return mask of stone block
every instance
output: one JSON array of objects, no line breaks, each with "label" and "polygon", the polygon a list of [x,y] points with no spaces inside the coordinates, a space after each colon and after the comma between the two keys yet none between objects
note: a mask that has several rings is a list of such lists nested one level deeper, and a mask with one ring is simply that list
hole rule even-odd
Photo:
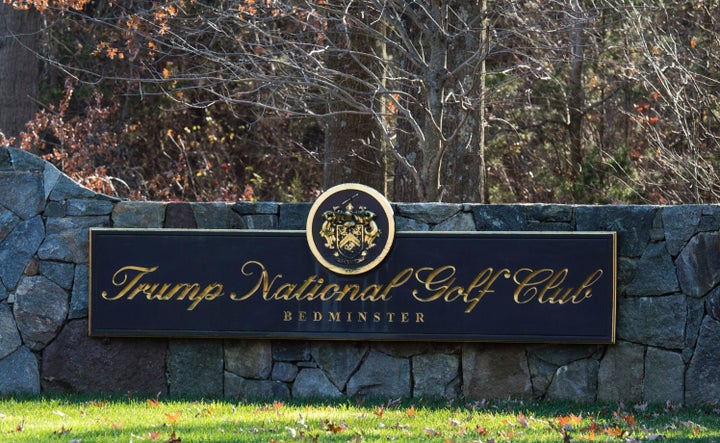
[{"label": "stone block", "polygon": [[655,296],[676,293],[680,290],[674,264],[666,248],[665,243],[651,243],[644,252],[638,262],[633,279],[625,288],[627,295],[632,296]]},{"label": "stone block", "polygon": [[226,341],[224,348],[225,367],[226,371],[233,373],[247,379],[269,379],[272,368],[272,346],[270,341],[266,340],[248,340],[246,341]]},{"label": "stone block", "polygon": [[15,227],[20,221],[20,218],[16,216],[13,212],[0,206],[0,242],[2,242],[5,238]]},{"label": "stone block", "polygon": [[6,288],[11,290],[15,288],[26,267],[41,244],[45,235],[45,230],[43,222],[40,215],[20,223],[10,232],[0,244],[0,280]]},{"label": "stone block", "polygon": [[40,264],[39,272],[63,288],[68,290],[72,288],[75,272],[74,265],[70,263],[57,262],[51,261],[41,261]]},{"label": "stone block", "polygon": [[310,345],[304,341],[288,341],[274,340],[272,343],[272,352],[273,360],[278,361],[308,361],[310,358]]},{"label": "stone block", "polygon": [[598,370],[599,364],[597,360],[593,359],[584,359],[561,366],[556,370],[551,383],[547,391],[546,399],[551,400],[558,400],[580,402],[590,402],[596,400],[596,393],[598,378]]},{"label": "stone block", "polygon": [[75,267],[74,284],[72,290],[68,318],[73,319],[87,317],[88,315],[89,289],[89,265],[78,265]]},{"label": "stone block", "polygon": [[199,229],[227,229],[232,228],[240,223],[240,217],[236,212],[232,211],[230,204],[219,202],[212,202],[210,203],[193,203],[192,207],[197,226]]},{"label": "stone block", "polygon": [[644,401],[652,403],[659,403],[663,404],[668,401],[674,404],[682,403],[684,400],[684,378],[685,366],[682,357],[680,353],[665,350],[658,348],[651,347],[647,349],[645,360],[644,391]]},{"label": "stone block", "polygon": [[223,350],[222,343],[217,341],[191,340],[172,340],[168,348],[167,368],[170,396],[209,397],[219,397],[223,395]]},{"label": "stone block", "polygon": [[702,297],[720,283],[720,255],[716,252],[720,250],[720,233],[715,232],[711,233],[700,233],[693,237],[682,250],[675,261],[679,283],[684,293],[692,297]]},{"label": "stone block", "polygon": [[232,206],[232,210],[241,215],[256,215],[260,214],[277,216],[279,212],[280,204],[276,202],[254,202],[240,201]]},{"label": "stone block", "polygon": [[457,354],[425,354],[412,357],[413,379],[414,384],[413,389],[413,398],[457,399],[459,395],[460,379],[460,356]]},{"label": "stone block", "polygon": [[66,203],[66,216],[89,216],[110,215],[114,207],[114,203],[107,199],[69,199]]},{"label": "stone block", "polygon": [[346,392],[349,397],[357,395],[368,397],[385,398],[407,398],[411,397],[410,370],[410,363],[408,359],[392,357],[376,351],[370,351],[359,370],[351,377],[347,384]]},{"label": "stone block", "polygon": [[526,219],[530,222],[551,223],[568,224],[572,221],[573,215],[573,206],[569,205],[545,204],[530,204],[528,205],[522,205],[521,207],[526,215]]},{"label": "stone block", "polygon": [[714,404],[720,397],[720,352],[720,322],[709,316],[705,316],[700,331],[696,348],[685,374],[685,402],[693,404]]},{"label": "stone block", "polygon": [[467,344],[462,347],[463,395],[469,399],[500,399],[529,397],[532,392],[532,386],[525,347],[520,345],[483,345]]},{"label": "stone block", "polygon": [[228,372],[224,372],[224,397],[231,399],[256,400],[282,400],[290,397],[290,390],[286,384],[281,382],[268,380],[249,380]]},{"label": "stone block", "polygon": [[439,223],[432,228],[433,231],[445,231],[462,232],[475,231],[475,223],[471,214],[467,213],[459,213]]},{"label": "stone block", "polygon": [[27,347],[21,347],[8,356],[0,360],[0,387],[0,395],[19,394],[36,394],[40,393],[40,378],[37,358]]},{"label": "stone block", "polygon": [[598,375],[598,389],[597,400],[617,402],[621,401],[632,402],[642,402],[643,396],[644,356],[645,346],[624,342],[618,342],[615,346],[610,346],[600,363]]},{"label": "stone block", "polygon": [[279,229],[284,230],[305,230],[306,224],[310,209],[312,205],[307,203],[287,203],[280,206],[279,215]]},{"label": "stone block", "polygon": [[315,342],[311,347],[311,354],[314,360],[325,373],[331,382],[341,390],[345,389],[346,384],[351,374],[357,370],[368,349],[368,344],[360,342]]},{"label": "stone block", "polygon": [[432,225],[441,223],[449,219],[459,213],[462,209],[462,205],[458,204],[417,203],[405,203],[394,205],[399,216],[409,218],[421,223]]},{"label": "stone block", "polygon": [[167,345],[167,340],[156,339],[93,338],[88,336],[88,320],[75,320],[67,323],[54,341],[42,351],[42,389],[53,392],[84,393],[88,394],[109,393],[133,393],[153,396],[167,393],[165,364]]},{"label": "stone block", "polygon": [[112,213],[112,226],[118,228],[162,228],[164,223],[166,203],[157,202],[146,202],[124,201],[116,204]]},{"label": "stone block", "polygon": [[273,215],[263,214],[256,215],[244,215],[240,217],[239,227],[242,229],[246,229],[250,230],[255,229],[277,229],[278,225],[278,221],[277,216]]},{"label": "stone block", "polygon": [[53,186],[51,182],[45,188],[51,189],[48,195],[49,200],[54,201],[65,201],[69,199],[89,199],[97,197],[99,195],[75,182],[67,176],[63,174],[59,174]]},{"label": "stone block", "polygon": [[668,251],[672,256],[676,256],[695,233],[702,215],[702,205],[679,205],[677,206],[668,206],[661,209],[663,224]]},{"label": "stone block", "polygon": [[109,223],[109,217],[105,216],[92,216],[90,217],[75,217],[51,218],[46,221],[46,237],[42,244],[38,250],[38,256],[43,260],[59,261],[75,263],[88,263],[89,239],[89,228],[94,227],[106,227]]},{"label": "stone block", "polygon": [[294,381],[297,375],[299,370],[297,366],[291,363],[285,362],[276,362],[273,366],[271,374],[271,380],[285,382],[289,383]]},{"label": "stone block", "polygon": [[164,225],[165,228],[181,229],[193,229],[197,228],[197,224],[191,203],[169,203],[166,208],[165,214]]},{"label": "stone block", "polygon": [[324,398],[342,398],[343,394],[338,389],[327,377],[321,369],[313,368],[305,368],[300,371],[295,379],[292,389],[292,397],[301,399]]},{"label": "stone block", "polygon": [[20,347],[22,343],[20,335],[17,329],[17,326],[10,308],[6,302],[0,302],[0,360],[14,352]]},{"label": "stone block", "polygon": [[41,213],[45,206],[45,199],[42,175],[35,173],[8,171],[0,171],[0,206],[7,208],[20,218],[26,220],[35,216]]},{"label": "stone block", "polygon": [[413,219],[405,217],[401,217],[396,215],[394,218],[396,230],[397,232],[404,231],[429,231],[430,229],[429,225],[425,223],[419,222]]},{"label": "stone block", "polygon": [[525,229],[527,221],[526,214],[520,206],[512,205],[477,205],[472,207],[473,214],[477,231],[521,231]]},{"label": "stone block", "polygon": [[65,321],[68,311],[68,293],[62,288],[44,276],[30,276],[21,279],[15,292],[15,302],[13,306],[13,310],[18,329],[26,346],[33,350],[40,350],[54,339]]},{"label": "stone block", "polygon": [[685,296],[681,294],[659,297],[621,298],[618,304],[617,337],[622,340],[670,349],[683,349],[685,342],[685,333],[687,314]]},{"label": "stone block", "polygon": [[576,206],[575,212],[576,231],[616,231],[618,235],[618,252],[621,257],[639,257],[644,251],[650,239],[650,235],[657,208],[650,206],[610,206],[605,205],[601,206]]}]

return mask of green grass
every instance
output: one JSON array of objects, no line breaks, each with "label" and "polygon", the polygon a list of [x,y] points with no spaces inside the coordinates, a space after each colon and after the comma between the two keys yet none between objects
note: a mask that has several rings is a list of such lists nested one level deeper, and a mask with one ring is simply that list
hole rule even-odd
[{"label": "green grass", "polygon": [[563,442],[604,441],[617,442],[650,441],[675,442],[720,442],[720,410],[713,408],[668,408],[663,406],[594,404],[528,403],[521,402],[429,403],[420,401],[392,402],[267,402],[191,401],[126,398],[33,397],[29,398],[0,398],[0,442],[224,442],[369,442],[374,441],[497,442]]}]

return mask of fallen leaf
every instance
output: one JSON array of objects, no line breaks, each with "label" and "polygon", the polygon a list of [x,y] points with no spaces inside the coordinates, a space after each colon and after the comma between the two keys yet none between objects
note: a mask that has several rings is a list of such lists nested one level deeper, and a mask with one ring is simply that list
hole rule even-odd
[{"label": "fallen leaf", "polygon": [[173,431],[172,433],[166,442],[167,443],[179,443],[182,441],[181,438],[177,437],[175,432]]},{"label": "fallen leaf", "polygon": [[380,406],[378,406],[373,412],[377,417],[381,418],[383,415],[384,411],[384,407]]},{"label": "fallen leaf", "polygon": [[147,401],[149,406],[152,407],[159,407],[159,400],[157,399],[148,399]]},{"label": "fallen leaf", "polygon": [[528,422],[527,418],[522,412],[518,414],[517,419],[518,423],[523,427],[528,427]]},{"label": "fallen leaf", "polygon": [[425,427],[427,428],[424,428],[425,433],[429,436],[438,436],[442,435],[441,432],[434,430],[436,429]]},{"label": "fallen leaf", "polygon": [[342,423],[336,424],[333,422],[329,420],[324,420],[325,426],[325,430],[328,431],[332,432],[334,434],[341,432],[347,429],[347,425],[346,425]]},{"label": "fallen leaf", "polygon": [[409,416],[413,417],[417,416],[417,413],[414,407],[415,406],[412,406],[406,410],[406,414]]},{"label": "fallen leaf", "polygon": [[490,432],[482,426],[480,425],[479,424],[476,428],[476,431],[481,435],[486,435]]},{"label": "fallen leaf", "polygon": [[179,412],[176,412],[172,413],[165,413],[165,417],[167,418],[169,422],[173,423],[177,422],[178,419],[180,414]]}]

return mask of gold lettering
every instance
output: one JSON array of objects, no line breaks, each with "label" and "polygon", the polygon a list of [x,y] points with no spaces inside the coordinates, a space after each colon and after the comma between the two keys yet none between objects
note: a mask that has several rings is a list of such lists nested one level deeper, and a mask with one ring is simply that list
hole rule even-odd
[{"label": "gold lettering", "polygon": [[252,266],[258,267],[259,277],[254,287],[249,291],[243,295],[238,297],[237,294],[231,294],[231,299],[235,301],[242,301],[247,299],[257,292],[261,287],[264,300],[268,300],[268,295],[271,288],[277,279],[282,277],[282,274],[277,275],[270,280],[269,275],[263,264],[257,261],[253,261],[251,260],[244,263],[241,269],[242,274],[246,276],[251,276],[255,273],[245,268]]},{"label": "gold lettering", "polygon": [[213,283],[206,286],[200,294],[200,295],[196,297],[193,294],[190,298],[192,301],[191,305],[186,309],[191,312],[201,301],[206,300],[211,301],[218,297],[222,296],[223,285],[219,283]]},{"label": "gold lettering", "polygon": [[358,298],[363,301],[369,301],[376,302],[379,298],[380,289],[382,289],[382,285],[375,284],[371,284],[364,289],[357,297],[352,297],[351,300],[355,302]]},{"label": "gold lettering", "polygon": [[[413,290],[412,294],[418,301],[425,302],[429,302],[434,301],[446,295],[446,302],[449,292],[450,285],[454,283],[456,279],[454,277],[456,270],[454,266],[446,265],[438,268],[433,268],[425,267],[418,269],[415,275],[416,279],[424,285],[425,289],[436,292],[425,298],[419,297],[417,290]],[[423,278],[420,273],[428,272],[427,276]],[[451,292],[458,291],[455,286]]]},{"label": "gold lettering", "polygon": [[323,316],[322,312],[317,311],[313,311],[313,321],[316,322],[321,321],[323,317]]},{"label": "gold lettering", "polygon": [[414,270],[413,268],[407,268],[396,275],[385,287],[382,293],[379,298],[380,300],[387,301],[393,297],[388,294],[392,288],[396,288],[401,286],[405,284],[413,274]]},{"label": "gold lettering", "polygon": [[332,322],[340,322],[341,317],[341,313],[339,312],[330,312],[329,315],[329,321]]},{"label": "gold lettering", "polygon": [[137,287],[128,295],[127,299],[130,300],[134,299],[135,296],[141,292],[144,293],[147,299],[150,299],[154,290],[157,288],[157,284],[142,283],[137,285]]},{"label": "gold lettering", "polygon": [[[339,285],[333,283],[326,286],[318,293],[318,297],[323,301],[327,301],[332,300],[335,294],[339,289]],[[332,292],[329,294],[328,296],[328,292]]]},{"label": "gold lettering", "polygon": [[[538,303],[562,304],[569,303],[578,304],[592,296],[592,285],[598,281],[603,274],[603,270],[599,269],[589,274],[577,288],[570,287],[566,289],[561,286],[565,281],[569,273],[567,267],[557,271],[550,269],[533,270],[526,268],[516,271],[513,278],[518,285],[514,293],[514,301],[519,304],[524,304],[536,299]],[[522,278],[521,273],[528,273]]]},{"label": "gold lettering", "polygon": [[289,283],[282,283],[277,289],[270,298],[277,300],[288,300],[292,299],[293,295],[293,291],[294,291],[297,285]]},{"label": "gold lettering", "polygon": [[303,321],[301,322],[307,321],[307,312],[305,311],[299,311],[298,314],[298,321]]},{"label": "gold lettering", "polygon": [[[552,269],[545,269],[533,270],[529,268],[521,268],[516,271],[513,276],[513,279],[518,286],[514,292],[514,299],[517,304],[524,304],[530,302],[538,294],[538,289],[536,286],[546,281],[552,277],[553,273]],[[520,280],[520,275],[527,272],[527,276]],[[534,280],[539,277],[539,280],[535,281]]]},{"label": "gold lettering", "polygon": [[382,320],[381,313],[377,312],[376,312],[374,313],[373,314],[373,321],[376,322],[376,323],[381,321]]},{"label": "gold lettering", "polygon": [[291,321],[293,316],[292,313],[292,311],[283,311],[283,321],[286,322]]},{"label": "gold lettering", "polygon": [[367,320],[367,312],[358,312],[358,322],[366,322]]},{"label": "gold lettering", "polygon": [[[108,296],[108,292],[104,291],[100,295],[105,299],[111,301],[120,299],[144,276],[155,271],[159,268],[158,266],[152,267],[126,266],[119,269],[114,274],[112,280],[112,284],[117,287],[124,286],[120,292],[114,296]],[[133,271],[138,273],[128,282],[129,276]]]},{"label": "gold lettering", "polygon": [[[347,292],[353,292],[349,297],[351,301],[355,301],[360,288],[358,284],[346,284],[342,291],[335,292],[334,296],[336,301],[342,301],[344,297],[349,293]],[[325,299],[322,300],[325,301]]]},{"label": "gold lettering", "polygon": [[[465,295],[464,300],[468,305],[464,312],[469,314],[487,293],[496,292],[490,288],[500,276],[507,278],[511,277],[511,272],[505,268],[499,270],[493,274],[493,268],[487,268],[478,274],[468,287]],[[470,294],[476,289],[480,288],[474,298],[470,298]]]},{"label": "gold lettering", "polygon": [[405,323],[409,322],[409,316],[408,312],[401,312],[401,322],[403,323]]},{"label": "gold lettering", "polygon": [[[324,283],[324,279],[323,278],[319,278],[315,283],[315,284],[311,290],[307,293],[307,300],[311,301],[318,297],[316,294],[318,290],[322,285]],[[310,278],[314,280],[315,276],[311,277]]]},{"label": "gold lettering", "polygon": [[416,319],[415,323],[424,323],[424,313],[418,312],[416,312]]},{"label": "gold lettering", "polygon": [[[573,304],[578,304],[582,302],[587,299],[592,297],[592,293],[591,286],[595,283],[601,278],[604,273],[603,269],[597,269],[586,278],[571,297],[570,297]],[[580,295],[582,292],[582,298]]]}]

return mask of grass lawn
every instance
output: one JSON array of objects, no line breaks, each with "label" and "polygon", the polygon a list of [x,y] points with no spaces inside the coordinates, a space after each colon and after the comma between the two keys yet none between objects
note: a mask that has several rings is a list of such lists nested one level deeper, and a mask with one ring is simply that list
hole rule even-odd
[{"label": "grass lawn", "polygon": [[371,442],[375,441],[494,442],[622,442],[649,441],[672,442],[720,442],[720,410],[710,406],[701,408],[639,405],[505,402],[433,403],[420,401],[360,402],[301,402],[297,401],[271,402],[189,401],[149,398],[55,397],[0,398],[0,442],[167,442]]}]

